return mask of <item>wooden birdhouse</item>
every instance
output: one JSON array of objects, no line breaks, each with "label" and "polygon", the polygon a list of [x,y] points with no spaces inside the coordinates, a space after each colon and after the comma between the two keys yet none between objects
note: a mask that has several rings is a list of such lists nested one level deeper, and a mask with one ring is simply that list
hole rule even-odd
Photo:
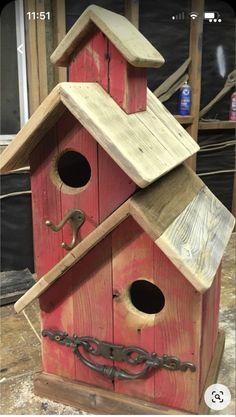
[{"label": "wooden birdhouse", "polygon": [[32,195],[35,263],[38,281],[15,305],[17,313],[39,296],[42,322],[42,372],[35,377],[35,392],[39,395],[79,407],[93,413],[132,414],[198,413],[201,409],[203,389],[214,381],[211,377],[213,368],[217,368],[223,347],[223,336],[218,336],[218,320],[220,285],[220,261],[234,225],[234,218],[192,170],[182,163],[198,150],[198,146],[185,130],[147,88],[146,67],[160,67],[164,61],[159,53],[127,19],[97,6],[90,6],[77,21],[52,55],[52,63],[69,67],[69,82],[58,85],[42,103],[2,156],[1,167],[4,172],[30,164]]}]

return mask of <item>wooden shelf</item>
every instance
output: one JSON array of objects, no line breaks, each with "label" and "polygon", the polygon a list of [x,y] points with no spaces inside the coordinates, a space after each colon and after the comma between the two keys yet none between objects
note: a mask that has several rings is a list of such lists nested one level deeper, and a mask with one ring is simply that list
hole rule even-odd
[{"label": "wooden shelf", "polygon": [[235,129],[236,127],[236,122],[228,120],[226,121],[221,121],[203,122],[199,122],[199,130],[207,130],[224,129]]},{"label": "wooden shelf", "polygon": [[193,116],[188,116],[174,115],[174,116],[179,123],[182,124],[191,124],[193,121]]}]

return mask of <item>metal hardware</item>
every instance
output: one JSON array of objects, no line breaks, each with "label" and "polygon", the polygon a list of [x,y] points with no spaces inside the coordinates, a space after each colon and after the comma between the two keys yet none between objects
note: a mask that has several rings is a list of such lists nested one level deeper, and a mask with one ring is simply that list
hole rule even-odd
[{"label": "metal hardware", "polygon": [[71,209],[66,213],[64,217],[58,225],[56,225],[50,220],[46,220],[45,224],[49,227],[54,231],[57,232],[62,229],[67,222],[71,223],[72,233],[72,240],[70,244],[68,244],[64,242],[62,242],[61,246],[67,250],[70,250],[74,248],[76,244],[76,240],[78,231],[81,226],[84,222],[85,218],[85,216],[84,212],[78,209]]},{"label": "metal hardware", "polygon": [[[141,378],[145,378],[152,369],[159,369],[163,368],[172,371],[187,371],[188,368],[191,372],[196,372],[196,366],[190,362],[181,362],[177,357],[165,355],[159,356],[155,353],[150,353],[138,347],[132,346],[127,347],[125,346],[98,340],[99,339],[89,336],[79,337],[75,335],[71,337],[65,332],[49,330],[42,330],[42,336],[47,337],[54,341],[72,348],[74,353],[80,360],[83,364],[111,379],[130,380],[135,380]],[[128,363],[130,365],[139,365],[143,363],[144,367],[140,372],[132,373],[115,366],[111,366],[98,364],[90,360],[83,356],[79,348],[82,347],[84,352],[97,356],[101,356],[104,358],[114,361],[119,361]]]}]

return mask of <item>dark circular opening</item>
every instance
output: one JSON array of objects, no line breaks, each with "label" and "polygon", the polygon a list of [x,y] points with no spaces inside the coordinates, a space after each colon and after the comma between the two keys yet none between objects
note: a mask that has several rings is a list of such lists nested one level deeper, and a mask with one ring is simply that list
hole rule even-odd
[{"label": "dark circular opening", "polygon": [[163,308],[165,304],[165,299],[164,295],[160,289],[155,285],[148,281],[144,280],[138,280],[133,282],[129,289],[131,301],[134,306],[139,310],[143,312],[148,314],[152,314],[160,312]]},{"label": "dark circular opening", "polygon": [[78,152],[74,151],[68,151],[63,153],[58,160],[57,167],[58,173],[63,183],[71,187],[75,188],[82,187],[86,185],[90,179],[91,175],[91,168],[89,163],[83,155]]}]

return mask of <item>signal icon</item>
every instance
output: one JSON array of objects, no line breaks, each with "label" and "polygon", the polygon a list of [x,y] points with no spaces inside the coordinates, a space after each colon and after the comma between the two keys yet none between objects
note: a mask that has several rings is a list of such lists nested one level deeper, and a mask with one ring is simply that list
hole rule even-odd
[{"label": "signal icon", "polygon": [[198,13],[194,12],[190,12],[192,13],[189,13],[190,18],[194,20],[198,17]]}]

